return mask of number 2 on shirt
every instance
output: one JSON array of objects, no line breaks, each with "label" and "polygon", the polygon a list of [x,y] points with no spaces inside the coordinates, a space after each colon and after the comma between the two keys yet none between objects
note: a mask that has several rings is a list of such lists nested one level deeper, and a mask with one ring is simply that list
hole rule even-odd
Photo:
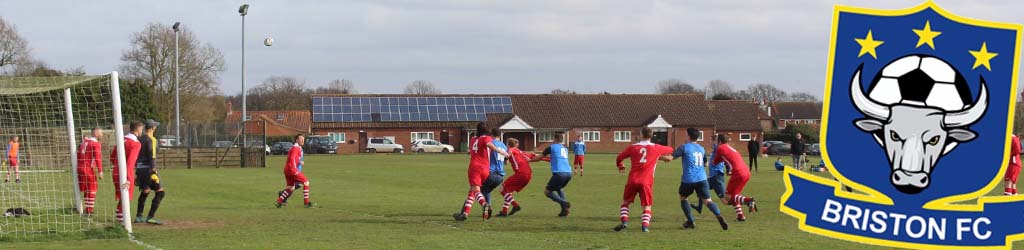
[{"label": "number 2 on shirt", "polygon": [[639,162],[643,164],[646,163],[647,163],[647,148],[645,147],[641,147],[639,151],[642,156]]}]

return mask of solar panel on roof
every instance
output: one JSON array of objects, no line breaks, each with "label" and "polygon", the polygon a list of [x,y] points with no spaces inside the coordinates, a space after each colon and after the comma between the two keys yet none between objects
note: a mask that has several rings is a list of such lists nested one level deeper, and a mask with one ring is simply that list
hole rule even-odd
[{"label": "solar panel on roof", "polygon": [[314,122],[364,122],[373,120],[373,114],[379,114],[379,121],[485,121],[487,114],[504,113],[512,113],[511,97],[450,97],[313,97],[313,105],[312,109]]}]

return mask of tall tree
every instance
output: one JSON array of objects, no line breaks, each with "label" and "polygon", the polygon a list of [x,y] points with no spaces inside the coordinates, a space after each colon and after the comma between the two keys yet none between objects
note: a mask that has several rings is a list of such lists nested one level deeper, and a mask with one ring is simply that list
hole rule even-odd
[{"label": "tall tree", "polygon": [[[131,79],[137,79],[150,86],[153,91],[153,101],[156,105],[157,111],[165,117],[173,117],[174,107],[174,89],[175,37],[174,31],[167,25],[149,22],[143,30],[132,34],[130,42],[131,47],[122,53],[120,68],[124,77]],[[205,112],[207,103],[199,100],[218,93],[218,74],[224,70],[224,58],[221,52],[209,43],[202,43],[196,35],[187,27],[183,27],[179,32],[180,37],[179,48],[180,53],[179,68],[179,87],[181,108],[183,119],[194,120],[204,116],[196,112]]]},{"label": "tall tree", "polygon": [[682,80],[674,78],[670,78],[658,82],[657,93],[662,94],[675,94],[696,93],[695,88],[690,84]]},{"label": "tall tree", "polygon": [[0,72],[4,71],[5,67],[19,64],[28,61],[29,57],[30,49],[28,46],[28,42],[19,35],[15,26],[9,23],[0,16]]},{"label": "tall tree", "polygon": [[731,84],[723,80],[716,79],[709,81],[706,87],[706,92],[707,90],[709,96],[716,96],[720,95],[729,96],[733,95],[733,88]]},{"label": "tall tree", "polygon": [[411,83],[405,87],[404,92],[406,94],[429,95],[434,95],[443,93],[431,82],[424,80],[416,80]]},{"label": "tall tree", "polygon": [[164,114],[156,112],[156,108],[151,99],[153,91],[150,85],[144,83],[140,80],[132,80],[126,79],[120,82],[120,93],[122,97],[122,115],[129,120],[137,120],[146,119],[163,120]]},{"label": "tall tree", "polygon": [[748,87],[748,92],[755,100],[769,102],[767,103],[782,101],[786,99],[787,93],[784,91],[770,84],[761,83],[763,84],[755,84]]},{"label": "tall tree", "polygon": [[788,96],[788,100],[795,102],[815,102],[819,101],[817,97],[811,94],[804,92],[796,92],[798,93],[793,93]]},{"label": "tall tree", "polygon": [[248,104],[247,108],[251,107],[251,110],[309,110],[309,96],[310,92],[306,87],[306,81],[292,77],[282,76],[271,76],[264,80],[262,84],[251,89],[248,93],[247,100]]},{"label": "tall tree", "polygon": [[356,94],[357,92],[355,89],[354,84],[351,80],[343,79],[335,79],[325,85],[327,86],[319,87],[313,92],[320,94]]}]

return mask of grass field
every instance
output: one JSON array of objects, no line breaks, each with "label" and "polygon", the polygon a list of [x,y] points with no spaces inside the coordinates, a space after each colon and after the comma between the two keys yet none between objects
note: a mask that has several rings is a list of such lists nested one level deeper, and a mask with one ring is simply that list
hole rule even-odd
[{"label": "grass field", "polygon": [[[639,206],[634,204],[632,227],[625,232],[614,232],[610,229],[618,223],[618,208],[626,176],[617,172],[613,164],[614,155],[589,155],[586,176],[574,178],[566,190],[568,199],[574,204],[569,218],[557,218],[558,206],[543,196],[543,187],[550,173],[546,164],[534,164],[534,181],[517,197],[524,209],[513,217],[481,220],[479,206],[475,207],[470,220],[455,223],[450,215],[461,207],[466,193],[466,155],[408,155],[307,156],[304,171],[311,181],[312,199],[320,204],[320,208],[306,209],[301,207],[301,193],[293,197],[291,206],[280,209],[273,207],[276,192],[284,186],[281,168],[283,157],[271,157],[267,169],[171,169],[160,172],[168,192],[158,215],[167,224],[163,226],[137,225],[137,240],[165,249],[364,249],[369,248],[400,249],[672,249],[696,247],[703,249],[872,249],[872,247],[810,234],[797,230],[797,220],[778,212],[779,200],[784,188],[780,172],[769,166],[775,158],[762,159],[760,171],[754,172],[744,194],[758,198],[761,212],[748,216],[748,222],[735,222],[732,210],[727,208],[722,211],[731,223],[729,231],[721,231],[710,212],[697,216],[697,230],[681,230],[683,220],[676,193],[681,169],[678,162],[662,163],[656,174],[655,201],[651,233],[639,232]],[[0,242],[0,248],[21,249],[125,249],[137,249],[142,247],[124,239],[51,240],[28,242]]]}]

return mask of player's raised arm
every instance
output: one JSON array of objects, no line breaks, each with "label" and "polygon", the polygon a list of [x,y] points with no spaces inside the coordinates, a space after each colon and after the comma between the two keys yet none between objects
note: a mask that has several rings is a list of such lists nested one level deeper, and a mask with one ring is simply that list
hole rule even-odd
[{"label": "player's raised arm", "polygon": [[509,156],[508,152],[496,146],[492,143],[488,142],[487,147],[491,149],[492,151],[496,152],[501,155],[507,157]]},{"label": "player's raised arm", "polygon": [[631,147],[628,147],[619,153],[616,159],[616,165],[619,170],[620,173],[625,173],[625,168],[622,162],[624,160],[627,158],[631,157]]},{"label": "player's raised arm", "polygon": [[551,154],[551,150],[550,146],[546,148],[545,149],[541,154],[539,154],[535,155],[532,159],[529,160],[532,162],[537,162],[542,160],[542,158]]}]

